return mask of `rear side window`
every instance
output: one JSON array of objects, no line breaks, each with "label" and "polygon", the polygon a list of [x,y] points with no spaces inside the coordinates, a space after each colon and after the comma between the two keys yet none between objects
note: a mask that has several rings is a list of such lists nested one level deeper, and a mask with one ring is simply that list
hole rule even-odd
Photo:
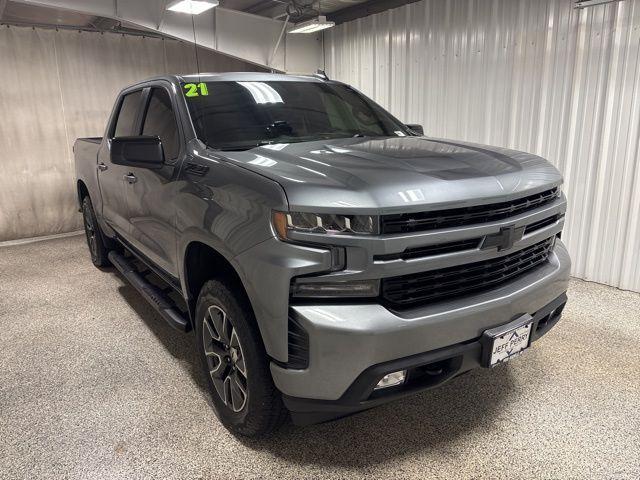
[{"label": "rear side window", "polygon": [[151,94],[148,107],[143,126],[143,135],[158,136],[162,142],[165,154],[166,160],[172,160],[177,158],[179,153],[179,138],[176,120],[173,110],[170,97],[167,91],[161,88],[153,88]]},{"label": "rear side window", "polygon": [[138,135],[139,132],[134,131],[137,112],[140,105],[140,102],[142,91],[140,90],[128,94],[124,96],[116,122],[114,133],[114,137]]}]

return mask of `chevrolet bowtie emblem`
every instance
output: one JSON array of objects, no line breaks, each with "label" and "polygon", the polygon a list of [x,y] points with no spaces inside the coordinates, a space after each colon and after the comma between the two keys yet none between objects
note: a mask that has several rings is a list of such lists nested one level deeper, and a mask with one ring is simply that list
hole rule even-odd
[{"label": "chevrolet bowtie emblem", "polygon": [[485,236],[480,249],[487,249],[495,247],[500,251],[511,249],[515,243],[523,238],[525,227],[516,228],[512,225],[507,227],[502,227],[499,233]]}]

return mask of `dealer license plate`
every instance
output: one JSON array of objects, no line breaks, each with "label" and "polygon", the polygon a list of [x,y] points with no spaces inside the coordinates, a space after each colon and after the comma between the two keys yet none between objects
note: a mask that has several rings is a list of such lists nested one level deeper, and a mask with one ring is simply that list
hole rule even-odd
[{"label": "dealer license plate", "polygon": [[499,363],[507,362],[514,357],[520,355],[529,346],[532,327],[532,322],[528,322],[519,326],[492,336],[493,340],[490,344],[490,350],[489,367],[493,366]]}]

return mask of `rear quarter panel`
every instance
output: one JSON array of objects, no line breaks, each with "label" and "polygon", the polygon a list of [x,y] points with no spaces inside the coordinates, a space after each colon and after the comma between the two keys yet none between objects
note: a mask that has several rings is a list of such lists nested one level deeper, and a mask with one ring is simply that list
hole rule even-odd
[{"label": "rear quarter panel", "polygon": [[[102,138],[78,138],[73,146],[77,182],[83,182],[87,188],[96,213],[101,211],[101,198],[99,190],[97,175],[97,155],[101,146]],[[78,207],[81,208],[80,202],[80,198],[78,195]]]}]

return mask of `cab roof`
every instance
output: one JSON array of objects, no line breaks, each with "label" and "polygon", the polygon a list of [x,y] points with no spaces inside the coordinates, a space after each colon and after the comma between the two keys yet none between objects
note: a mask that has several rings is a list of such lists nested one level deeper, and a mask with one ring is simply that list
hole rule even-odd
[{"label": "cab roof", "polygon": [[144,83],[152,81],[165,80],[173,83],[196,82],[236,81],[287,81],[310,82],[317,82],[321,83],[329,80],[316,75],[270,73],[264,72],[225,72],[223,73],[204,73],[168,75],[157,76],[143,80],[136,83]]}]

